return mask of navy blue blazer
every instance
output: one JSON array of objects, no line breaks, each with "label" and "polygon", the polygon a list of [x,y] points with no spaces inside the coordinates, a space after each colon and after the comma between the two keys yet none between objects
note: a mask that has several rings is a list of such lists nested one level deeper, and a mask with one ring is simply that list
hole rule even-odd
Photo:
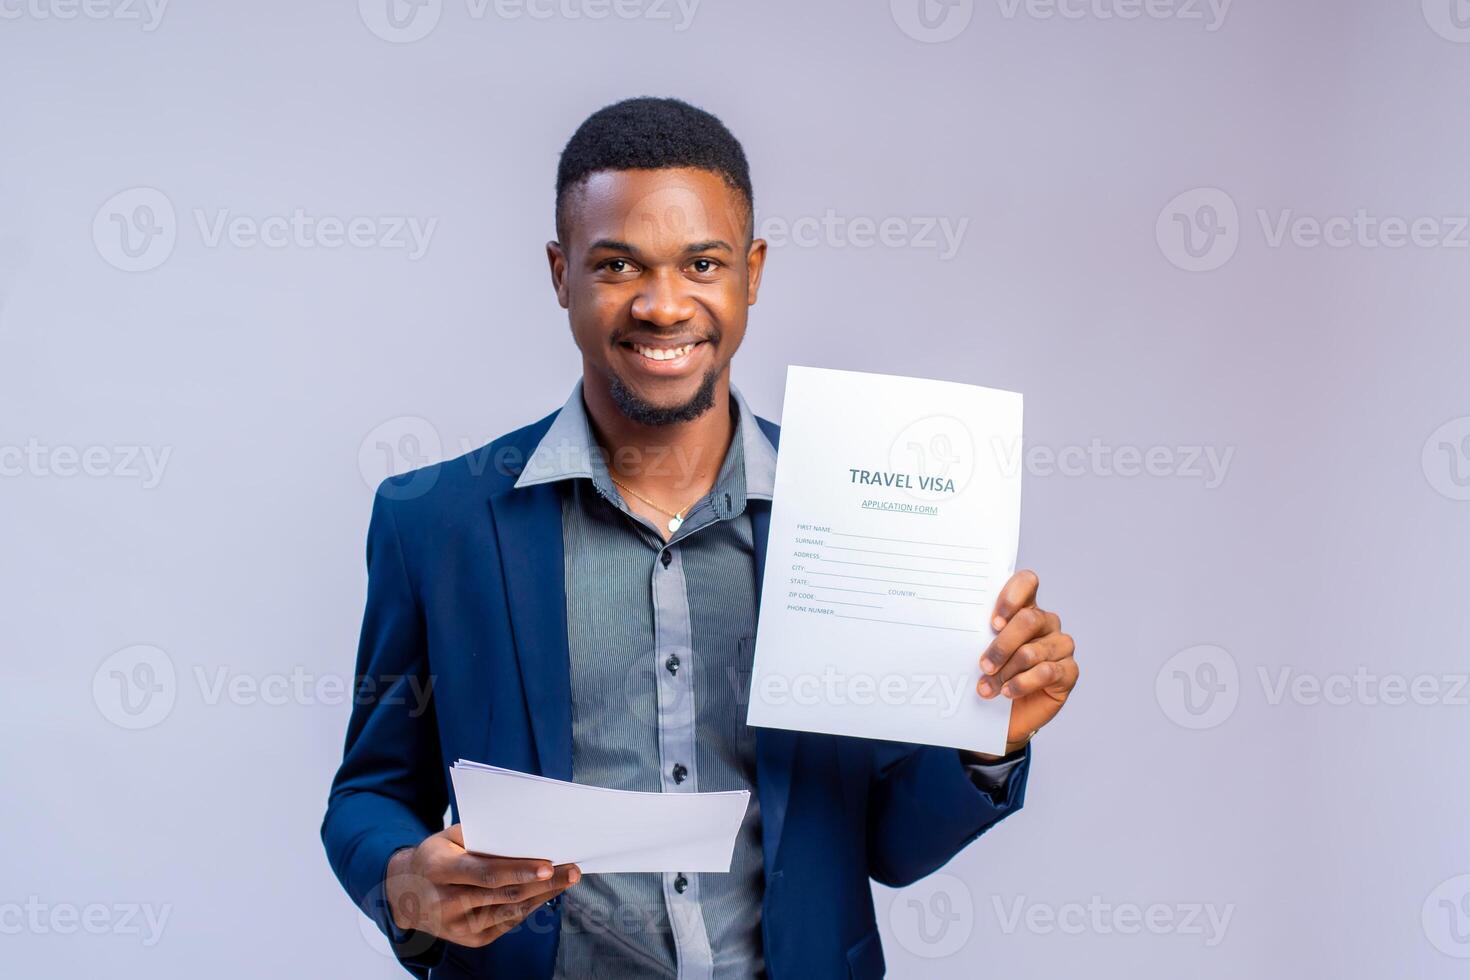
[{"label": "navy blue blazer", "polygon": [[[356,666],[357,693],[321,832],[331,866],[350,897],[391,937],[395,934],[381,889],[389,856],[443,829],[446,808],[455,810],[448,766],[460,757],[561,779],[572,778],[572,731],[561,512],[554,483],[514,489],[515,480],[556,413],[468,454],[385,481],[375,496],[367,544],[368,591]],[[757,729],[757,790],[762,814],[765,881],[762,926],[765,964],[772,980],[882,976],[884,968],[869,880],[900,887],[926,876],[1023,803],[1030,755],[1012,772],[1000,804],[972,784],[954,750],[771,729]],[[561,924],[559,903],[542,907],[513,931],[481,949],[422,938],[394,948],[401,963],[418,977],[550,978]],[[764,573],[770,502],[750,500],[759,587]],[[777,425],[758,419],[773,445],[780,439]]]}]

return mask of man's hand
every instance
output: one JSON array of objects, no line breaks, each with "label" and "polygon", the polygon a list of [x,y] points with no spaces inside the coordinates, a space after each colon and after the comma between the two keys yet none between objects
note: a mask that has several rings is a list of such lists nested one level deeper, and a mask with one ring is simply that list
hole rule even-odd
[{"label": "man's hand", "polygon": [[[999,594],[991,625],[998,633],[980,659],[982,675],[976,689],[981,698],[1007,697],[1013,701],[1006,749],[1007,753],[1024,746],[1034,732],[1052,720],[1060,710],[1078,681],[1079,670],[1074,657],[1073,637],[1061,631],[1060,619],[1055,613],[1042,610],[1035,604],[1040,581],[1034,572],[1025,570],[1015,573]],[[977,756],[982,760],[995,757]]]},{"label": "man's hand", "polygon": [[402,929],[427,933],[463,946],[480,947],[488,944],[516,926],[539,905],[546,902],[580,880],[580,870],[574,865],[553,866],[545,860],[483,856],[466,852],[459,823],[410,848],[401,849],[390,858],[385,883],[385,892],[395,925]]}]

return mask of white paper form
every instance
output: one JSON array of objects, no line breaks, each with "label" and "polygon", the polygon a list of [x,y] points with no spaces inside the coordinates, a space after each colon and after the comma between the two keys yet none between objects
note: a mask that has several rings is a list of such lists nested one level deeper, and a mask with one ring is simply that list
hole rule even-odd
[{"label": "white paper form", "polygon": [[979,657],[995,634],[989,623],[999,591],[1015,570],[1021,493],[1022,396],[1016,393],[950,382],[793,366],[788,371],[748,716],[751,725],[956,747],[994,754],[1005,752],[1010,700],[978,697]]},{"label": "white paper form", "polygon": [[633,792],[578,784],[458,759],[450,768],[466,850],[480,854],[541,859],[557,864],[574,863],[585,873],[644,872],[729,872],[735,839],[749,802],[749,791],[694,793]]}]

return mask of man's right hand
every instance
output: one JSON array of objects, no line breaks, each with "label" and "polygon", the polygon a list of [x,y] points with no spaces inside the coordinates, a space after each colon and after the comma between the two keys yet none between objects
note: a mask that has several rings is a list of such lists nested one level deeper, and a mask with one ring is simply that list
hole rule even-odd
[{"label": "man's right hand", "polygon": [[468,853],[464,848],[461,825],[456,824],[410,848],[404,848],[390,857],[384,889],[395,924],[401,929],[427,933],[462,946],[482,947],[515,927],[540,904],[550,900],[581,879],[580,869],[571,864],[556,866],[545,860],[486,856]]}]

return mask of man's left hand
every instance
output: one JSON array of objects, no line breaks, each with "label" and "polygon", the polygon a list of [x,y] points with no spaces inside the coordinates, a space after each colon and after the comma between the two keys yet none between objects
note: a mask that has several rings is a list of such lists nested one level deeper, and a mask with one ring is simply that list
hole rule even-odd
[{"label": "man's left hand", "polygon": [[[999,593],[991,625],[998,633],[979,659],[982,676],[976,687],[979,696],[988,700],[999,696],[1011,699],[1012,705],[1006,751],[1013,752],[1024,746],[1033,734],[1056,716],[1066,702],[1078,680],[1079,670],[1074,657],[1075,647],[1072,637],[1061,631],[1061,622],[1056,613],[1041,609],[1036,602],[1040,579],[1033,571],[1025,570],[1016,573]],[[981,762],[994,757],[971,753]]]}]

